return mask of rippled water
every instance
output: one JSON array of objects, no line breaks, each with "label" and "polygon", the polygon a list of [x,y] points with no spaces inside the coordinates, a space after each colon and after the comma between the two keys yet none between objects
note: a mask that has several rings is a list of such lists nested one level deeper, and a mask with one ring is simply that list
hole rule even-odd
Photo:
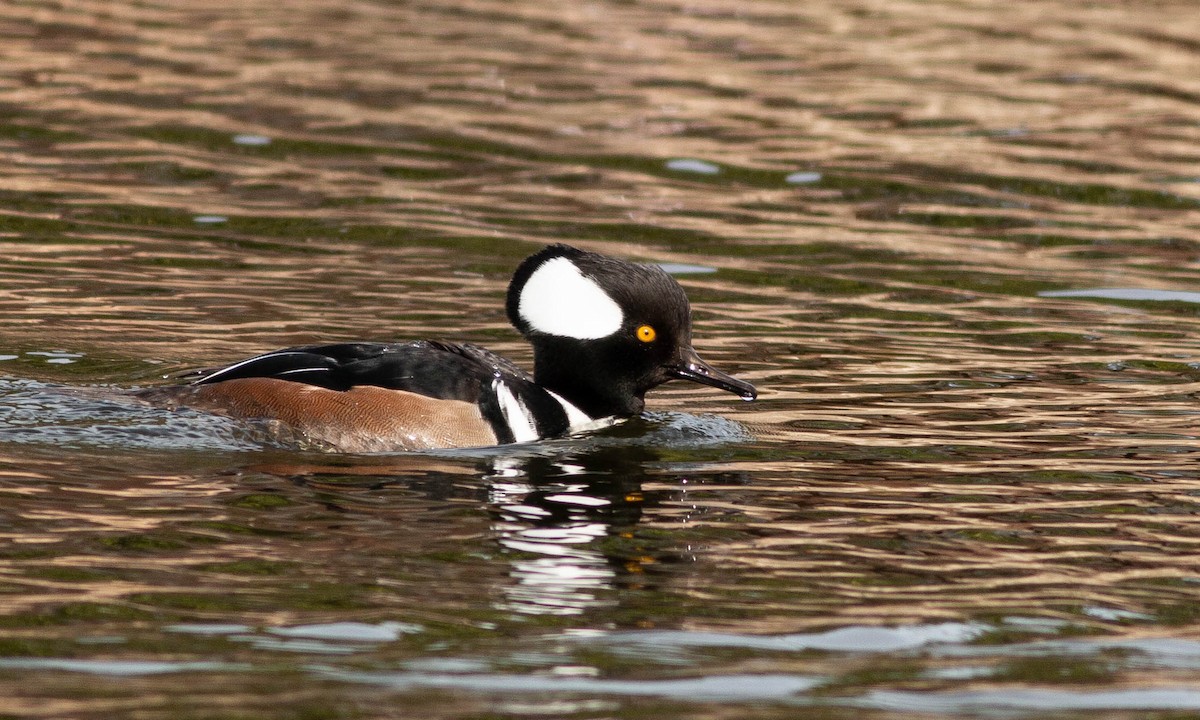
[{"label": "rippled water", "polygon": [[[15,0],[0,6],[0,714],[8,717],[139,718],[820,717],[1183,717],[1200,709],[1200,452],[1200,25],[1192,2],[696,2],[214,3]],[[433,337],[478,342],[527,364],[530,353],[504,320],[502,294],[514,264],[541,244],[557,240],[672,268],[695,302],[697,346],[710,361],[759,385],[755,404],[699,387],[664,387],[646,416],[587,438],[508,448],[394,456],[333,456],[273,449],[226,420],[140,408],[123,394],[180,372],[302,342]]]}]

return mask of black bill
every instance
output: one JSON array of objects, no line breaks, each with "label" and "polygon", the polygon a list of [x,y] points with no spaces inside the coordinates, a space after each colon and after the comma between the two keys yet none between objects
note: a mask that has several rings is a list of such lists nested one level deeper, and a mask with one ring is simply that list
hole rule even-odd
[{"label": "black bill", "polygon": [[757,392],[754,386],[716,369],[710,366],[700,358],[694,349],[688,348],[682,352],[677,364],[667,368],[668,374],[675,378],[687,380],[716,388],[736,394],[746,400],[754,400],[757,396]]}]

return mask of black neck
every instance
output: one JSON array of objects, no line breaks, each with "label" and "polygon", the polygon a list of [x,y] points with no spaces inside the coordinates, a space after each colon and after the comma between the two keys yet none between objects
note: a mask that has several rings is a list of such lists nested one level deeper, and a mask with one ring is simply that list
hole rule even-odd
[{"label": "black neck", "polygon": [[577,354],[561,353],[539,349],[535,353],[535,381],[543,387],[556,393],[594,419],[616,416],[625,417],[639,414],[644,408],[644,400],[631,386],[628,380],[615,378],[585,353]]}]

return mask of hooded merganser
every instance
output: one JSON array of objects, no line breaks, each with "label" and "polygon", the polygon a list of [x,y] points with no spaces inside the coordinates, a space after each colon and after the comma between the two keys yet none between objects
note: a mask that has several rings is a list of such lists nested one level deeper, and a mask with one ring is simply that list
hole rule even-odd
[{"label": "hooded merganser", "polygon": [[186,407],[232,417],[265,421],[274,433],[312,447],[351,453],[482,446],[531,441],[594,429],[643,411],[645,392],[673,378],[685,379],[755,399],[755,387],[706,365],[692,348],[690,306],[682,287],[660,267],[635,264],[557,243],[529,256],[516,270],[507,293],[507,317],[534,347],[534,372],[531,376],[509,361],[478,346],[430,341],[399,343],[353,343],[294,347],[261,355],[218,369],[207,371],[189,385],[144,389],[141,398],[168,408]]}]

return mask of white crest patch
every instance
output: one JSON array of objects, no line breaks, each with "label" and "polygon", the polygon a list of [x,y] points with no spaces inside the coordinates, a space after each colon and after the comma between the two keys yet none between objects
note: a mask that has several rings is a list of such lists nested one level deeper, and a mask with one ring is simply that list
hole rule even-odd
[{"label": "white crest patch", "polygon": [[580,339],[598,339],[611,335],[620,329],[624,320],[623,310],[595,281],[584,276],[576,265],[567,258],[557,257],[545,262],[531,275],[521,291],[518,306],[519,315],[535,330],[542,333]]}]

